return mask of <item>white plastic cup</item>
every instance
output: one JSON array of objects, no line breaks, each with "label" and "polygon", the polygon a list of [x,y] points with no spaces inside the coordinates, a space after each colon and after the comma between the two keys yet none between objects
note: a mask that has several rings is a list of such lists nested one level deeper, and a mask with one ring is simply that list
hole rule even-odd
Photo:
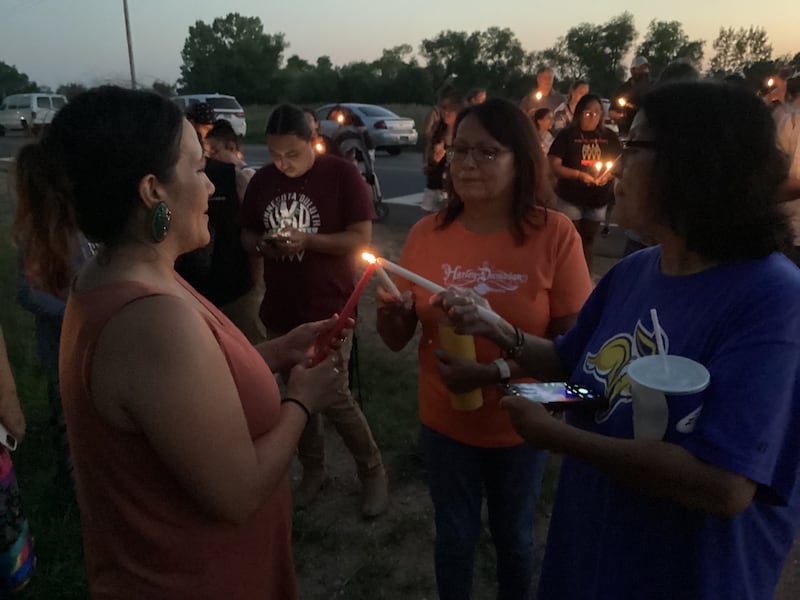
[{"label": "white plastic cup", "polygon": [[636,359],[629,364],[627,372],[630,381],[633,404],[633,426],[635,439],[661,440],[666,432],[669,419],[669,409],[665,395],[685,395],[697,393],[706,389],[710,382],[710,374],[706,367],[696,361],[679,355],[657,354]]}]

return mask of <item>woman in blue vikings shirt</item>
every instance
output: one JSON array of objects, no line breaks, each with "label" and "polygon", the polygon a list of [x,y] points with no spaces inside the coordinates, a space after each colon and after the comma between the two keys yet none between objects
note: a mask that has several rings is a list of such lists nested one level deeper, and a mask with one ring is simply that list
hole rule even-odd
[{"label": "woman in blue vikings shirt", "polygon": [[[771,599],[800,521],[800,434],[800,270],[779,252],[788,238],[788,226],[775,201],[776,190],[786,175],[786,164],[776,148],[773,122],[762,101],[744,91],[709,83],[686,82],[662,86],[643,98],[618,170],[616,215],[620,225],[653,237],[659,244],[623,259],[599,283],[570,331],[553,341],[522,335],[504,321],[492,326],[480,321],[475,307],[484,301],[454,289],[436,298],[464,333],[484,335],[509,352],[524,370],[543,381],[571,381],[601,392],[610,400],[607,409],[568,410],[565,421],[552,417],[544,407],[519,397],[503,399],[516,430],[532,445],[565,454],[539,588],[539,599]],[[628,368],[633,360],[656,353],[659,340],[666,351],[702,363],[710,373],[710,385],[701,393],[665,397],[669,418],[661,440],[634,437],[632,399]],[[655,307],[660,328],[650,315]]]}]

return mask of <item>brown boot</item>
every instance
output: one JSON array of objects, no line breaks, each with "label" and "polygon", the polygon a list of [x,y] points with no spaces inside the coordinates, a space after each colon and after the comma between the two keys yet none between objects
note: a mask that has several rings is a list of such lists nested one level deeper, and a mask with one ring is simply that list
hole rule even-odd
[{"label": "brown boot", "polygon": [[385,470],[382,466],[372,474],[362,477],[362,515],[368,519],[376,517],[386,511],[388,507],[388,482]]},{"label": "brown boot", "polygon": [[302,480],[293,493],[293,500],[295,508],[306,508],[314,501],[327,480],[327,472],[323,469],[308,469],[304,471]]}]

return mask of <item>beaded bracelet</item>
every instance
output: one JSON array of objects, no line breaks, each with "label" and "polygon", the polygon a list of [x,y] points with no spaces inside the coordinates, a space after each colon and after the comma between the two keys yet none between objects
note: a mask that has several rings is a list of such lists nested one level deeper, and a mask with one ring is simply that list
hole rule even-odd
[{"label": "beaded bracelet", "polygon": [[310,412],[304,403],[303,403],[297,399],[290,397],[286,397],[281,400],[281,404],[291,403],[295,404],[301,408],[305,414],[307,418],[307,422],[310,421],[311,416]]},{"label": "beaded bracelet", "polygon": [[522,331],[516,326],[514,326],[515,342],[514,346],[506,352],[507,357],[513,360],[519,359],[521,357],[524,346],[524,335]]}]

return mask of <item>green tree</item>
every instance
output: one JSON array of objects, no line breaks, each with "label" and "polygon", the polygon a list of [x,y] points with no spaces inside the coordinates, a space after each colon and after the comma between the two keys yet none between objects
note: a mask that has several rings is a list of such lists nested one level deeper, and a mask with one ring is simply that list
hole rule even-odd
[{"label": "green tree", "polygon": [[154,92],[166,98],[169,98],[176,95],[176,86],[160,80],[155,80],[151,87]]},{"label": "green tree", "polygon": [[75,97],[81,93],[85,92],[88,88],[84,85],[80,83],[71,82],[73,83],[62,84],[57,88],[56,93],[66,96],[68,100],[72,100]]},{"label": "green tree", "polygon": [[257,17],[245,17],[237,13],[229,13],[226,17],[215,19],[211,25],[198,20],[190,28],[181,53],[183,61],[179,83],[183,93],[216,91],[235,95],[243,103],[274,101],[282,92],[273,85],[279,71],[284,51],[288,46],[283,33],[265,34],[261,20]]},{"label": "green tree", "polygon": [[507,28],[491,27],[484,31],[467,32],[443,31],[433,38],[423,40],[420,47],[420,53],[425,60],[428,74],[434,89],[440,89],[446,84],[454,83],[460,92],[465,92],[468,88],[478,86],[502,93],[511,93],[527,75],[528,56],[513,32]]},{"label": "green tree", "polygon": [[721,28],[718,36],[711,45],[717,54],[711,59],[710,72],[713,76],[722,76],[736,72],[743,72],[750,66],[757,62],[770,61],[772,57],[772,47],[768,40],[766,32],[763,28],[750,26],[746,29],[741,27],[737,30],[731,27]]},{"label": "green tree", "polygon": [[8,65],[0,60],[0,98],[16,93],[39,91],[36,82],[30,80],[27,75],[18,71],[15,66]]},{"label": "green tree", "polygon": [[556,87],[563,92],[567,91],[559,82],[572,82],[576,80],[588,78],[586,68],[577,56],[569,50],[565,37],[561,36],[556,41],[554,45],[543,50],[530,53],[526,61],[527,70],[531,73],[535,73],[540,67],[545,66],[553,69],[556,79]]},{"label": "green tree", "polygon": [[699,69],[703,56],[704,40],[698,40],[690,41],[688,35],[684,32],[682,24],[677,21],[662,21],[652,20],[648,26],[648,30],[643,41],[635,52],[648,58],[651,73],[655,78],[659,76],[665,66],[671,62],[680,59]]},{"label": "green tree", "polygon": [[584,23],[570,29],[564,37],[567,52],[576,58],[582,71],[589,80],[593,91],[603,94],[609,94],[617,87],[624,76],[624,69],[621,64],[622,57],[628,53],[637,34],[633,22],[633,16],[627,11],[601,25]]},{"label": "green tree", "polygon": [[431,39],[424,39],[420,46],[420,53],[426,62],[426,68],[430,75],[434,88],[438,90],[447,83],[457,79],[460,87],[468,87],[472,85],[480,85],[478,82],[483,75],[478,68],[481,51],[480,33],[476,32],[471,33],[448,30],[441,32]]}]

